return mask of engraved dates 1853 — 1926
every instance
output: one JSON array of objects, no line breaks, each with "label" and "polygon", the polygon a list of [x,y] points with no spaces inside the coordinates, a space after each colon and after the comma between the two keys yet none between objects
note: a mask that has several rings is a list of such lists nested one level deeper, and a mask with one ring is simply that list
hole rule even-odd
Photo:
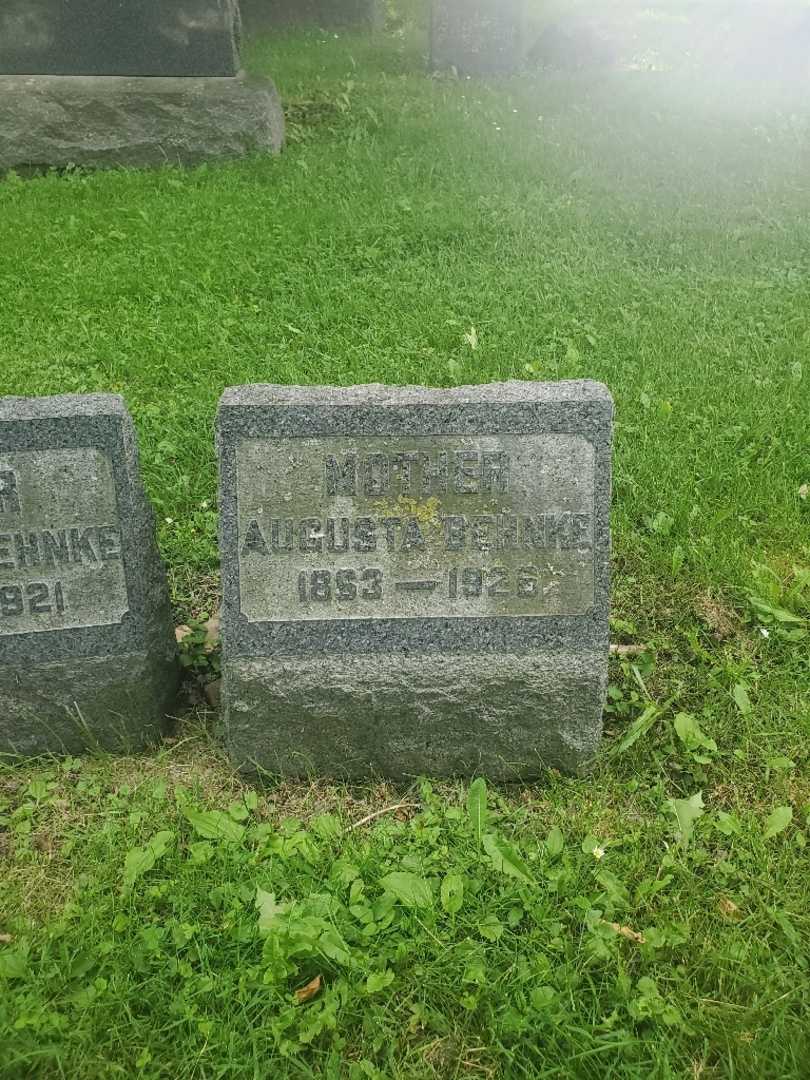
[{"label": "engraved dates 1853 \u2014 1926", "polygon": [[584,436],[569,434],[483,436],[348,437],[245,439],[237,450],[240,609],[249,622],[335,619],[575,615],[587,613],[594,598],[594,447]]}]

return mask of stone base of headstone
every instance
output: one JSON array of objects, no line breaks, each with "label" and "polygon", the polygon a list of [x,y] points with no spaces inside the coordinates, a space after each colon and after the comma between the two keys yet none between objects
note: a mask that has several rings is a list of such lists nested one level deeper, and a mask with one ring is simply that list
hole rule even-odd
[{"label": "stone base of headstone", "polygon": [[601,713],[608,676],[604,650],[579,652],[531,651],[524,653],[488,653],[444,654],[439,651],[402,655],[335,655],[234,660],[228,664],[226,684],[227,736],[231,757],[244,771],[293,776],[325,775],[358,779],[376,775],[400,779],[426,774],[444,776],[484,774],[494,780],[512,781],[536,776],[549,766],[577,774],[595,754],[602,732]]},{"label": "stone base of headstone", "polygon": [[167,658],[158,660],[142,651],[105,657],[27,665],[21,668],[0,668],[0,760],[31,757],[45,754],[76,755],[100,749],[111,753],[128,754],[150,748],[158,743],[164,734],[167,714],[172,710],[178,684],[176,665]]},{"label": "stone base of headstone", "polygon": [[165,572],[155,541],[153,514],[140,480],[134,427],[121,399],[113,395],[70,395],[40,399],[0,398],[0,758],[49,754],[75,754],[98,748],[119,753],[143,749],[159,740],[175,701],[179,678]]},{"label": "stone base of headstone", "polygon": [[508,75],[519,71],[524,63],[527,44],[527,21],[526,0],[433,0],[431,19],[431,66],[433,71],[455,70],[459,75],[487,76]]},{"label": "stone base of headstone", "polygon": [[93,167],[137,167],[173,164],[194,165],[210,160],[234,158],[257,152],[279,153],[284,141],[284,115],[277,91],[271,80],[217,77],[33,76],[0,76],[0,170],[36,170],[71,166]]}]

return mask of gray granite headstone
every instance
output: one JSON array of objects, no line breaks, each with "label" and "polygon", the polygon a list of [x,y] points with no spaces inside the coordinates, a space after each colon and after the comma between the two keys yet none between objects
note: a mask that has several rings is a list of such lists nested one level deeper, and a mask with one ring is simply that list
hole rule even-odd
[{"label": "gray granite headstone", "polygon": [[536,775],[544,763],[569,771],[583,769],[598,745],[607,672],[612,401],[605,387],[593,382],[512,383],[444,390],[371,386],[350,388],[257,386],[226,390],[218,414],[223,585],[224,721],[231,754],[239,768],[286,774],[371,775],[466,774],[480,770],[505,780]]},{"label": "gray granite headstone", "polygon": [[189,164],[261,151],[278,152],[284,141],[284,117],[278,93],[270,79],[246,79],[239,69],[240,15],[236,0],[6,0],[0,6],[0,172],[11,168],[34,170],[73,165],[94,167]]},{"label": "gray granite headstone", "polygon": [[528,22],[526,0],[433,0],[431,16],[431,66],[435,72],[454,68],[460,75],[506,75],[514,73],[521,68],[526,55]]},{"label": "gray granite headstone", "polygon": [[0,398],[0,753],[27,756],[45,753],[74,753],[97,746],[116,751],[137,750],[160,736],[178,681],[164,569],[155,545],[153,516],[140,482],[134,427],[121,399],[112,395],[67,396],[38,399]]}]

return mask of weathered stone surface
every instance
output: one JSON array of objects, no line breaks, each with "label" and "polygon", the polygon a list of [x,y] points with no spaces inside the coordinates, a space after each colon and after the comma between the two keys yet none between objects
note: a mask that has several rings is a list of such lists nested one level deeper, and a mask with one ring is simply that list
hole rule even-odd
[{"label": "weathered stone surface", "polygon": [[229,749],[240,768],[294,774],[370,775],[457,774],[480,770],[504,780],[535,775],[544,762],[572,772],[584,767],[598,744],[607,671],[609,521],[612,402],[604,386],[587,383],[512,383],[438,391],[373,386],[349,388],[244,387],[227,391],[220,404],[218,431],[221,477],[221,548],[223,572],[223,706]]},{"label": "weathered stone surface", "polygon": [[593,754],[601,736],[601,714],[606,685],[602,652],[446,652],[433,651],[235,659],[228,668],[227,727],[231,753],[240,767],[288,775],[329,775],[358,779],[372,775],[406,778],[421,775],[470,775],[478,772],[506,781],[535,776],[549,765],[575,774]]},{"label": "weathered stone surface", "polygon": [[0,16],[0,74],[203,76],[231,76],[238,71],[239,8],[236,0],[184,0],[180,3],[163,0],[4,0]]},{"label": "weathered stone surface", "polygon": [[434,71],[454,69],[461,75],[507,75],[519,71],[524,61],[528,42],[526,0],[433,0],[431,19],[431,66]]},{"label": "weathered stone surface", "polygon": [[241,0],[240,7],[246,33],[254,33],[271,27],[282,26],[362,27],[377,28],[383,26],[385,21],[384,0]]},{"label": "weathered stone surface", "polygon": [[95,167],[194,164],[208,160],[241,156],[254,151],[277,152],[283,144],[284,116],[275,86],[268,80],[244,80],[240,78],[144,78],[61,76],[0,76],[0,170],[27,168],[63,167],[70,164]]},{"label": "weathered stone surface", "polygon": [[0,753],[27,756],[45,753],[76,753],[94,745],[120,751],[141,748],[159,737],[177,686],[177,670],[164,569],[155,545],[153,517],[140,481],[134,430],[121,398],[111,395],[66,396],[38,399],[0,398]]}]

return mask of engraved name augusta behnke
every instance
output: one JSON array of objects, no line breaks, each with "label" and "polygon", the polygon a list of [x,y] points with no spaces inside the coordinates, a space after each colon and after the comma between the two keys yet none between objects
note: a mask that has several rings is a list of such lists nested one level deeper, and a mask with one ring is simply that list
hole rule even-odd
[{"label": "engraved name augusta behnke", "polygon": [[[323,464],[323,493],[329,499],[348,497],[383,498],[387,496],[433,498],[449,494],[454,496],[505,494],[509,491],[510,457],[503,451],[461,451],[432,453],[416,452],[326,455]],[[425,547],[428,529],[420,515],[397,515],[345,517],[311,516],[300,518],[272,517],[262,522],[252,517],[245,530],[241,551],[243,556],[294,553],[310,554],[329,553],[417,552]],[[579,549],[590,546],[591,514],[564,512],[532,514],[439,514],[436,518],[445,551],[558,550]]]}]

